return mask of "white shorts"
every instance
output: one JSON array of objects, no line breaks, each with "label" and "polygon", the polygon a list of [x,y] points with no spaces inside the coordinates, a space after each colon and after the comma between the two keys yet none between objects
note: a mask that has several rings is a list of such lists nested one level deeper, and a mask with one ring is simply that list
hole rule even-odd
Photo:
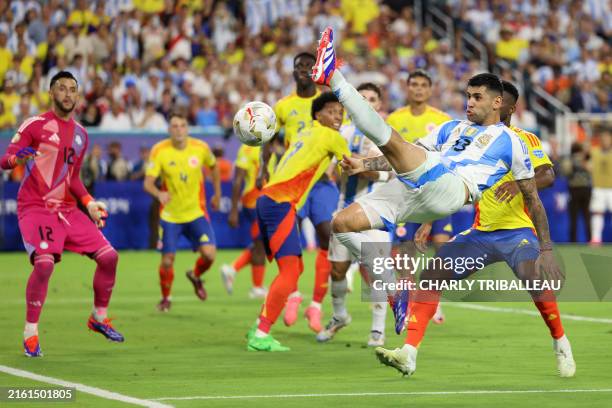
[{"label": "white shorts", "polygon": [[[335,234],[331,234],[328,250],[328,259],[333,262],[337,262],[358,261],[358,260],[354,258],[346,246],[345,246],[337,239]],[[389,232],[378,230],[368,230],[362,232],[365,234],[374,242],[390,242],[390,236]]]},{"label": "white shorts", "polygon": [[461,177],[445,168],[433,168],[441,164],[439,155],[428,152],[426,161],[418,168],[409,174],[399,175],[398,177],[408,178],[412,181],[419,180],[422,176],[426,178],[431,175],[430,180],[425,182],[419,187],[412,187],[398,178],[392,180],[382,185],[372,192],[355,200],[364,210],[371,224],[371,228],[376,229],[405,222],[423,223],[446,217],[456,212],[465,204],[466,196],[466,185]]},{"label": "white shorts", "polygon": [[604,213],[608,211],[612,212],[612,188],[593,188],[592,193],[590,205],[590,211],[593,213]]}]

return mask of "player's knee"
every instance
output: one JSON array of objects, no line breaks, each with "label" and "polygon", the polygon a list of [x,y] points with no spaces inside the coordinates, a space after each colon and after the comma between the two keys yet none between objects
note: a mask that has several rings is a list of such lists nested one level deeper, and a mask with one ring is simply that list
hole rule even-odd
[{"label": "player's knee", "polygon": [[333,233],[339,233],[352,232],[350,225],[350,218],[346,211],[341,211],[333,217],[331,225]]},{"label": "player's knee", "polygon": [[328,221],[319,224],[315,227],[320,249],[327,250],[329,246],[329,242],[331,233],[331,223]]},{"label": "player's knee", "polygon": [[211,263],[214,262],[216,255],[216,248],[212,245],[207,245],[200,247],[200,254],[203,259],[207,262]]},{"label": "player's knee", "polygon": [[164,254],[162,257],[162,267],[167,268],[172,268],[174,263],[174,254]]},{"label": "player's knee", "polygon": [[344,267],[344,263],[342,263],[332,262],[332,266],[331,275],[332,281],[340,281],[344,280],[346,276],[347,268]]}]

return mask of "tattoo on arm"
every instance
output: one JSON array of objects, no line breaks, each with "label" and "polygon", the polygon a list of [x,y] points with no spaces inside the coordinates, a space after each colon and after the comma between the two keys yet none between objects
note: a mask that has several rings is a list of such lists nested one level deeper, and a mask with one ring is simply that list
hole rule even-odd
[{"label": "tattoo on arm", "polygon": [[383,155],[375,157],[367,158],[363,159],[364,167],[366,171],[393,171],[393,169],[386,158]]},{"label": "tattoo on arm", "polygon": [[547,217],[545,210],[538,195],[536,183],[534,178],[529,179],[519,180],[517,182],[522,194],[531,219],[536,229],[541,250],[548,250],[552,249],[552,245]]}]

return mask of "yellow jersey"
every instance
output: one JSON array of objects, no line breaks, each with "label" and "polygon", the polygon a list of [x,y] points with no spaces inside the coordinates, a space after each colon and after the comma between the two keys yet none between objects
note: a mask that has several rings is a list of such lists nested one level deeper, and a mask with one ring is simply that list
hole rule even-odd
[{"label": "yellow jersey", "polygon": [[271,174],[267,184],[261,192],[277,202],[289,202],[295,205],[297,209],[301,208],[314,184],[318,180],[328,167],[333,157],[341,160],[343,155],[350,156],[350,152],[346,141],[339,132],[329,127],[325,127],[314,121],[312,128],[300,132],[294,139]]},{"label": "yellow jersey", "polygon": [[206,206],[203,166],[213,167],[216,163],[216,159],[206,142],[189,137],[186,148],[179,150],[174,147],[169,139],[158,142],[152,149],[146,171],[146,176],[161,177],[163,191],[168,191],[170,195],[170,201],[160,209],[160,216],[162,220],[174,223],[187,223],[203,216],[208,217]]},{"label": "yellow jersey", "polygon": [[246,172],[241,200],[244,208],[255,208],[256,201],[261,191],[256,186],[256,181],[259,169],[261,147],[257,146],[249,146],[243,144],[238,151],[237,157],[235,163],[235,167],[242,169]]},{"label": "yellow jersey", "polygon": [[591,151],[592,175],[593,187],[598,188],[612,188],[612,148],[605,151],[598,147],[594,147]]},{"label": "yellow jersey", "polygon": [[303,130],[307,130],[313,126],[313,120],[311,114],[312,101],[321,94],[318,89],[314,96],[306,98],[301,97],[294,93],[279,100],[276,104],[274,109],[277,119],[276,133],[284,126],[285,131],[285,146],[289,146],[292,142],[293,137]]},{"label": "yellow jersey", "polygon": [[452,119],[449,115],[431,106],[427,105],[423,114],[416,116],[412,114],[411,108],[407,106],[396,110],[387,117],[387,123],[393,128],[408,142],[413,143],[418,139],[426,136],[438,126]]},{"label": "yellow jersey", "polygon": [[[493,231],[503,229],[508,229],[529,228],[534,229],[534,225],[529,216],[522,194],[518,194],[509,202],[500,203],[495,197],[495,192],[500,185],[508,181],[514,180],[511,171],[504,176],[497,183],[483,193],[481,200],[475,204],[476,213],[473,228],[483,231]],[[525,143],[528,148],[530,159],[534,168],[547,164],[552,165],[551,161],[543,150],[541,143],[538,137],[531,133],[510,125],[510,129],[516,133]]]}]

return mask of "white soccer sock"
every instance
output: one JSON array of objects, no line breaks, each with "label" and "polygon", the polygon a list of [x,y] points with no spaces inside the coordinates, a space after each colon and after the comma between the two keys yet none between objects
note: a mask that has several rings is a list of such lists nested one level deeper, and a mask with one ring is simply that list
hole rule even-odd
[{"label": "white soccer sock", "polygon": [[347,315],[346,304],[345,300],[348,288],[347,280],[345,279],[340,281],[332,281],[331,286],[331,291],[333,311],[333,315],[337,317],[344,317]]},{"label": "white soccer sock", "polygon": [[319,310],[321,310],[321,303],[313,301],[312,300],[309,306],[309,307],[313,307]]},{"label": "white soccer sock", "polygon": [[602,242],[602,235],[604,227],[604,214],[592,214],[591,221],[591,235],[592,233],[591,240],[594,242]]},{"label": "white soccer sock", "polygon": [[288,299],[291,299],[297,297],[301,297],[301,293],[299,291],[295,291],[291,293],[288,297]]},{"label": "white soccer sock", "polygon": [[38,335],[38,323],[30,323],[26,321],[24,331],[24,339],[26,339],[32,336]]},{"label": "white soccer sock", "polygon": [[257,329],[255,333],[255,337],[259,338],[263,338],[269,335],[270,334],[262,331],[263,330]]},{"label": "white soccer sock", "polygon": [[93,310],[93,316],[95,320],[99,322],[103,322],[107,317],[107,308],[99,307],[95,307],[94,305]]},{"label": "white soccer sock", "polygon": [[385,322],[387,310],[387,302],[372,302],[372,322],[371,331],[377,331],[381,333],[385,333]]},{"label": "white soccer sock", "polygon": [[378,146],[383,146],[388,143],[392,133],[392,129],[351,84],[347,82],[339,70],[336,69],[330,81],[330,87],[345,108],[356,125],[364,134]]},{"label": "white soccer sock", "polygon": [[[379,280],[388,285],[396,282],[394,269],[386,267],[385,262],[378,266],[378,269],[382,269],[381,273],[374,274],[374,267],[373,263],[375,258],[387,258],[391,256],[391,243],[382,243],[373,241],[369,236],[361,232],[348,232],[344,233],[334,233],[341,243],[347,247],[355,259],[361,260],[361,264],[365,267],[372,281]],[[387,299],[381,297],[383,291],[377,290],[372,290],[371,301],[384,301]],[[386,286],[386,294],[393,296],[395,291]]]}]

